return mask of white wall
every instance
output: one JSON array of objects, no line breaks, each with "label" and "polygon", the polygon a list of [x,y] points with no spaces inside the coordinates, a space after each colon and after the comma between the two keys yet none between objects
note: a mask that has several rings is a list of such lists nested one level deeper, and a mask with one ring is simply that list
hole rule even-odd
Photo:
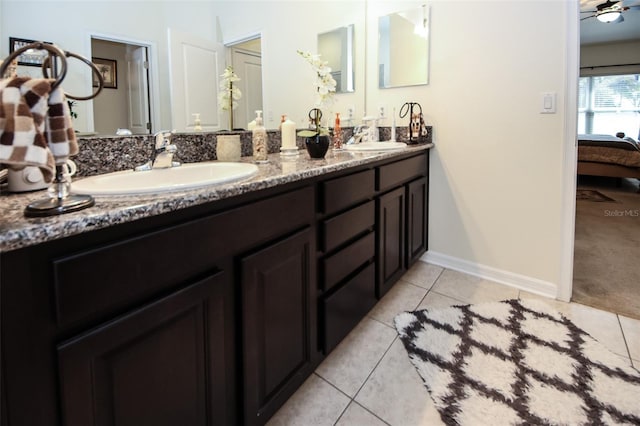
[{"label": "white wall", "polygon": [[[609,74],[621,74],[640,73],[640,40],[635,40],[631,41],[583,45],[580,49],[580,64],[582,76]],[[620,66],[605,68],[596,68],[592,69],[587,67],[599,67],[611,65],[622,65],[625,64],[636,64],[628,66]]]},{"label": "white wall", "polygon": [[[368,105],[385,102],[394,106],[410,98],[422,103],[428,123],[434,126],[436,148],[432,152],[430,222],[430,251],[476,265],[540,280],[540,285],[549,290],[560,282],[562,195],[561,191],[564,144],[564,84],[567,71],[565,55],[565,5],[561,2],[520,1],[506,2],[454,1],[435,1],[431,9],[431,72],[429,85],[405,90],[377,90],[370,80],[368,88]],[[558,92],[558,113],[546,115],[539,114],[540,94],[544,91]]]},{"label": "white wall", "polygon": [[128,128],[128,106],[127,97],[128,77],[126,67],[126,46],[122,44],[118,44],[101,40],[93,40],[92,56],[116,61],[117,88],[104,88],[99,96],[94,99],[94,127],[96,132],[102,135],[115,135],[117,128]]}]

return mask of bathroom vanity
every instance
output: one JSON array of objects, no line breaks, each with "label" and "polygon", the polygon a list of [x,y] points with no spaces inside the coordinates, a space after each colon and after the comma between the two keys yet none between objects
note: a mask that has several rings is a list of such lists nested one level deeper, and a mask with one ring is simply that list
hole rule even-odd
[{"label": "bathroom vanity", "polygon": [[3,221],[0,281],[2,326],[2,425],[79,425],[102,424],[161,425],[264,424],[427,248],[429,144],[386,153],[330,153],[325,160],[311,161],[303,152],[297,160],[286,162],[274,153],[256,176],[238,184],[151,196],[99,198],[92,209],[48,219],[23,219],[20,209],[39,194],[3,196],[6,207]]}]

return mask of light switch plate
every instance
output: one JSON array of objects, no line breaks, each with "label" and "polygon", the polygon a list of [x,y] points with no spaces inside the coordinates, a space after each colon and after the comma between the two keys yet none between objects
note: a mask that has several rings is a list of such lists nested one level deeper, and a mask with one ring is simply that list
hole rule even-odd
[{"label": "light switch plate", "polygon": [[557,92],[541,92],[541,106],[540,113],[545,114],[551,114],[556,113],[557,96]]}]

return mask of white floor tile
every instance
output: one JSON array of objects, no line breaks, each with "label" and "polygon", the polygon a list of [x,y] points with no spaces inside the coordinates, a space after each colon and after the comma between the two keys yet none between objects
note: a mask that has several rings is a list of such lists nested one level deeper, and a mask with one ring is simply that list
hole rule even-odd
[{"label": "white floor tile", "polygon": [[336,424],[336,426],[384,426],[387,424],[381,420],[358,404],[353,401],[348,407],[344,414]]},{"label": "white floor tile", "polygon": [[356,396],[355,401],[389,424],[396,426],[409,425],[415,426],[428,425],[439,425],[443,424],[433,403],[415,368],[411,363],[400,339],[396,339],[390,349]]},{"label": "white floor tile", "polygon": [[517,298],[520,290],[511,287],[460,272],[451,270],[445,270],[437,280],[431,290],[443,295],[447,296],[469,303],[493,302]]},{"label": "white floor tile", "polygon": [[619,355],[628,356],[627,349],[617,315],[610,312],[600,310],[576,303],[567,303],[547,298],[522,291],[519,298],[533,298],[544,301],[563,314],[575,324],[601,343],[611,351]]},{"label": "white floor tile", "polygon": [[400,278],[402,280],[427,289],[430,289],[443,271],[443,268],[438,266],[419,261],[418,261]]},{"label": "white floor tile", "polygon": [[393,321],[394,317],[398,314],[405,311],[413,311],[420,303],[428,291],[421,287],[399,281],[389,291],[367,315],[394,328]]},{"label": "white floor tile", "polygon": [[348,395],[353,397],[369,375],[393,341],[397,334],[395,330],[368,317],[362,320],[357,326],[330,354],[317,369],[316,373]]},{"label": "white floor tile", "polygon": [[619,318],[622,328],[624,336],[629,352],[631,359],[634,360],[634,364],[636,368],[640,367],[640,320],[630,318],[623,316],[619,316]]},{"label": "white floor tile", "polygon": [[266,425],[273,426],[326,426],[334,425],[350,402],[349,398],[322,379],[313,373],[296,392],[274,416],[269,421]]},{"label": "white floor tile", "polygon": [[400,312],[421,309],[437,309],[455,305],[496,301],[519,297],[542,300],[566,316],[621,358],[631,362],[636,368],[640,368],[640,321],[574,303],[567,303],[525,292],[465,274],[418,262],[399,281],[368,315],[323,362],[316,371],[269,422],[268,425],[309,425],[370,426],[439,425],[443,424],[423,383],[411,362],[393,326],[393,318]]},{"label": "white floor tile", "polygon": [[446,308],[455,305],[461,305],[467,303],[450,297],[439,294],[431,290],[425,297],[418,307],[417,309],[437,309]]}]

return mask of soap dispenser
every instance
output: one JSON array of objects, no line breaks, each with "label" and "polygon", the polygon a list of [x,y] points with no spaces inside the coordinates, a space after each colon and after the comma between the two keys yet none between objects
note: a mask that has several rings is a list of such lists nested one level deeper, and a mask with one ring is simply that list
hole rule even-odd
[{"label": "soap dispenser", "polygon": [[363,118],[364,123],[367,129],[367,142],[379,142],[379,130],[377,126],[377,117],[372,116],[368,116]]},{"label": "soap dispenser", "polygon": [[202,131],[200,116],[200,113],[193,113],[194,119],[194,131]]},{"label": "soap dispenser", "polygon": [[340,113],[336,113],[333,132],[333,148],[334,150],[338,150],[342,149],[343,139],[342,131],[341,126]]},{"label": "soap dispenser", "polygon": [[253,156],[256,163],[267,163],[267,137],[266,130],[263,124],[262,111],[258,110],[256,111],[255,126],[252,131]]}]

